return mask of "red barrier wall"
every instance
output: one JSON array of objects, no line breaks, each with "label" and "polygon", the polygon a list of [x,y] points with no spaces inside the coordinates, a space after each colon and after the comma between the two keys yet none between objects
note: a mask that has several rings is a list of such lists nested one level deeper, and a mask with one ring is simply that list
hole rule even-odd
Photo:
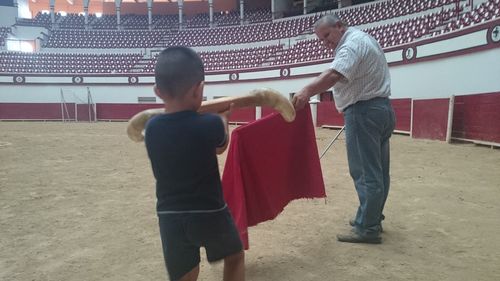
[{"label": "red barrier wall", "polygon": [[102,103],[100,104],[96,104],[97,118],[99,120],[127,120],[137,113],[144,110],[154,108],[159,108],[163,107],[163,104],[118,104]]},{"label": "red barrier wall", "polygon": [[[455,96],[452,137],[464,139],[500,143],[500,93],[483,94],[460,96]],[[413,125],[412,137],[419,138],[445,140],[446,135],[449,101],[446,97],[445,99],[414,100]],[[0,119],[5,120],[62,120],[61,103],[0,103]],[[163,104],[97,104],[97,120],[127,120],[140,111],[152,108],[161,108]],[[343,115],[338,113],[332,101],[318,102],[318,125],[344,126]],[[396,99],[391,101],[396,113],[397,122],[396,129],[403,131],[410,131],[411,99]],[[230,122],[250,122],[255,120],[255,108],[236,109],[230,117]],[[88,104],[78,104],[78,121],[88,121]],[[65,118],[70,119],[75,119],[75,103],[66,103],[67,112]],[[262,117],[275,111],[267,107],[262,107]]]},{"label": "red barrier wall", "polygon": [[411,128],[411,100],[412,99],[409,98],[405,99],[391,99],[391,103],[393,107],[395,113],[396,119],[396,125],[395,130],[409,133]]},{"label": "red barrier wall", "polygon": [[339,113],[335,107],[335,103],[332,101],[322,101],[317,104],[317,126],[321,126],[325,125],[330,126],[338,126],[340,127],[344,125],[344,123],[343,114]]},{"label": "red barrier wall", "polygon": [[95,116],[93,106],[88,104],[78,104],[77,107],[76,121],[96,121],[94,120]]},{"label": "red barrier wall", "polygon": [[[62,120],[62,116],[63,117],[60,103],[45,103],[41,104],[23,103],[0,103],[0,119],[7,120]],[[66,105],[67,111],[67,115],[65,112],[65,118],[74,119],[74,103],[67,103]]]},{"label": "red barrier wall", "polygon": [[489,93],[483,94],[461,96],[455,96],[454,108],[452,136],[453,137],[466,139],[500,143],[500,93]]},{"label": "red barrier wall", "polygon": [[[0,119],[5,120],[62,120],[61,103],[0,103]],[[97,120],[128,120],[134,115],[139,112],[147,109],[163,107],[163,104],[119,104],[101,103],[96,105]],[[230,118],[230,122],[249,122],[255,120],[255,108],[243,108],[234,110]],[[78,121],[89,121],[89,106],[86,104],[77,104],[77,117]],[[68,114],[64,115],[66,119],[75,119],[75,103],[67,103],[66,105]],[[93,118],[93,114],[91,111],[90,118]]]},{"label": "red barrier wall", "polygon": [[[318,113],[317,120],[318,126],[326,125],[333,126],[343,126],[344,122],[343,115],[336,110],[334,102],[330,101],[323,101],[318,104]],[[411,112],[411,99],[391,99],[391,103],[394,109],[396,117],[396,130],[407,132],[410,132]]]},{"label": "red barrier wall", "polygon": [[446,139],[447,126],[448,122],[449,100],[448,98],[444,98],[440,99],[413,100],[413,116],[412,137],[414,138],[438,140],[445,141]]},{"label": "red barrier wall", "polygon": [[254,120],[256,115],[256,111],[255,107],[249,107],[245,108],[234,109],[230,116],[229,119],[230,122],[250,122]]}]

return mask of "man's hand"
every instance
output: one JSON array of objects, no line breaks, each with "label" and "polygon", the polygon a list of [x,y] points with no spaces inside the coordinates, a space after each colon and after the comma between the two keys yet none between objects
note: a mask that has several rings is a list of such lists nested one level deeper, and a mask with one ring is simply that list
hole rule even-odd
[{"label": "man's hand", "polygon": [[309,101],[310,95],[306,88],[304,88],[295,94],[292,100],[292,103],[297,111],[303,108]]},{"label": "man's hand", "polygon": [[321,73],[321,74],[310,83],[294,95],[292,102],[296,110],[302,109],[308,102],[310,97],[316,94],[326,91],[335,85],[339,81],[345,77],[335,70],[329,68]]}]

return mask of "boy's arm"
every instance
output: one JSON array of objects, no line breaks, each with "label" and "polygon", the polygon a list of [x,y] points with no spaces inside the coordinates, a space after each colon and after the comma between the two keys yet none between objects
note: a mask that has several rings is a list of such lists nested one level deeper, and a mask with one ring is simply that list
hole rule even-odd
[{"label": "boy's arm", "polygon": [[220,113],[219,114],[220,117],[223,123],[225,135],[225,141],[223,145],[216,148],[216,154],[221,154],[226,150],[229,143],[229,132],[228,123],[229,117],[232,111],[234,104],[230,104],[229,108],[227,111]]}]

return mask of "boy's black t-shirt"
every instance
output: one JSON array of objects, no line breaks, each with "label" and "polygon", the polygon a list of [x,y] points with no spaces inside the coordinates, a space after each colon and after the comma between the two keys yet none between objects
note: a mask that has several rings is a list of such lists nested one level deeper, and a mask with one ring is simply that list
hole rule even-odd
[{"label": "boy's black t-shirt", "polygon": [[146,124],[145,141],[146,147],[156,181],[157,211],[174,211],[213,210],[221,208],[225,205],[223,197],[216,153],[216,148],[225,144],[226,138],[224,125],[220,117],[214,114],[200,114],[194,111],[183,111],[160,115],[153,118]]}]

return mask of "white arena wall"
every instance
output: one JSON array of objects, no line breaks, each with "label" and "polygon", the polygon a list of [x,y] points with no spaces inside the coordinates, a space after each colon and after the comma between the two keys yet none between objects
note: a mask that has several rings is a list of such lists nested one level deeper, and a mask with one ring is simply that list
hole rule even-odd
[{"label": "white arena wall", "polygon": [[[392,98],[427,98],[448,97],[452,95],[458,95],[500,91],[500,44],[495,48],[432,60],[391,66]],[[67,101],[74,101],[72,94],[80,98],[87,97],[87,88],[89,88],[95,103],[138,103],[138,97],[154,97],[152,86],[155,78],[151,76],[139,76],[139,84],[131,85],[127,84],[127,77],[83,77],[84,84],[73,84],[71,77],[45,76],[26,76],[26,84],[13,84],[13,75],[0,74],[0,103],[49,103],[61,101],[60,93],[61,89],[66,93],[73,93],[66,97]],[[295,67],[289,66],[290,77],[280,77],[280,69],[233,72],[238,74],[239,81],[230,81],[231,73],[217,74],[207,73],[206,77],[205,96],[209,99],[222,96],[240,95],[259,87],[268,87],[273,88],[286,95],[298,91],[317,74],[329,66],[329,62],[324,62],[319,64]]]},{"label": "white arena wall", "polygon": [[[397,122],[395,130],[420,138],[448,140],[452,137],[463,140],[473,140],[500,145],[500,70],[500,19],[495,19],[487,22],[442,35],[384,49],[391,73],[392,83],[392,103],[395,109]],[[57,120],[66,119],[84,121],[95,120],[126,121],[134,114],[147,108],[163,106],[153,93],[154,76],[150,73],[104,74],[60,74],[0,73],[0,120]],[[319,61],[270,67],[210,72],[206,73],[205,97],[208,101],[217,97],[242,95],[256,88],[267,87],[277,90],[287,97],[300,89],[330,65],[332,59]],[[317,96],[319,103],[313,106],[313,119],[317,126],[328,126],[339,127],[343,125],[343,116],[336,111],[330,95],[326,93]],[[248,122],[269,114],[270,109],[259,108],[234,111],[230,120],[237,123]],[[89,92],[93,105],[88,105]]]},{"label": "white arena wall", "polygon": [[[392,98],[425,98],[448,97],[452,95],[458,95],[500,91],[500,42],[500,38],[494,38],[494,28],[500,29],[500,19],[463,29],[459,31],[390,48],[384,50],[389,64],[392,80]],[[91,75],[78,74],[58,75],[0,73],[0,103],[45,103],[60,102],[60,91],[71,93],[67,98],[70,102],[73,94],[80,98],[86,96],[89,88],[95,103],[138,103],[138,97],[155,97],[151,88],[154,82],[153,74]],[[300,64],[254,69],[233,70],[224,72],[209,72],[206,76],[205,95],[207,99],[223,96],[241,95],[255,88],[262,87],[274,88],[286,95],[297,91],[330,64],[329,60]]]}]

